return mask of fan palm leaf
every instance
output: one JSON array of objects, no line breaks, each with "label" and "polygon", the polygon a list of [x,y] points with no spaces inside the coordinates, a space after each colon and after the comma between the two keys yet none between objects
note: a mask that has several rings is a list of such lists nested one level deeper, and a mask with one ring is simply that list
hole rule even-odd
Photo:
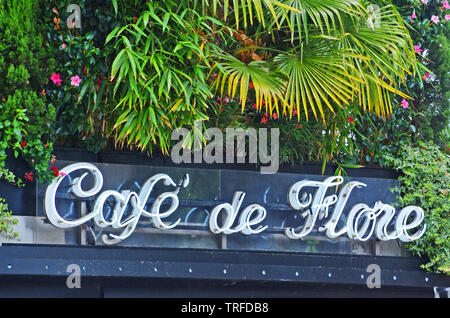
[{"label": "fan palm leaf", "polygon": [[287,106],[284,97],[284,90],[285,80],[280,73],[275,72],[271,70],[266,62],[260,61],[254,61],[247,64],[228,54],[216,54],[217,62],[215,66],[220,72],[216,82],[216,90],[220,89],[222,97],[227,87],[227,95],[234,98],[239,86],[240,96],[240,101],[242,105],[242,110],[245,110],[250,83],[252,83],[255,90],[256,98],[256,105],[260,111],[265,104],[266,112],[272,113],[275,109],[278,114],[280,104],[284,111]]},{"label": "fan palm leaf", "polygon": [[340,107],[352,101],[358,90],[356,83],[363,84],[362,80],[357,77],[352,75],[350,71],[355,72],[354,66],[343,57],[355,56],[350,50],[339,50],[330,48],[325,41],[315,40],[309,42],[307,46],[301,48],[300,54],[280,54],[274,58],[274,63],[278,69],[286,75],[288,79],[284,95],[286,100],[290,106],[290,110],[297,110],[298,118],[303,111],[308,120],[308,110],[311,109],[316,119],[320,116],[325,121],[324,106],[328,107],[330,111],[334,112],[333,103]]},{"label": "fan palm leaf", "polygon": [[352,0],[282,0],[286,6],[296,9],[287,11],[280,7],[276,7],[277,19],[282,26],[287,24],[291,32],[291,42],[293,43],[296,38],[300,41],[304,40],[308,41],[311,27],[310,23],[323,34],[331,35],[338,28],[343,29],[343,16],[359,16],[361,13],[361,7],[358,1]]},{"label": "fan palm leaf", "polygon": [[359,88],[359,102],[364,110],[375,111],[378,116],[386,117],[392,112],[389,94],[393,93],[408,99],[408,95],[401,92],[399,88],[401,84],[405,84],[405,77],[416,73],[415,63],[415,54],[409,33],[392,5],[378,9],[376,23],[373,27],[367,23],[368,17],[361,18],[358,24],[350,22],[345,25],[344,32],[338,32],[339,44],[340,48],[355,50],[358,54],[369,58],[364,60],[353,58],[353,63],[358,71],[359,75],[364,81],[364,85]]}]

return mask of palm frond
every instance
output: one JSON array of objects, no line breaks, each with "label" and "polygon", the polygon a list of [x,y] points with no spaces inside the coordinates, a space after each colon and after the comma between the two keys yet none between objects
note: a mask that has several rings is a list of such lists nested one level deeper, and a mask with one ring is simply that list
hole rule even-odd
[{"label": "palm frond", "polygon": [[226,20],[229,16],[230,6],[234,12],[237,30],[240,26],[241,14],[244,21],[244,27],[247,28],[249,21],[252,26],[256,15],[257,22],[262,23],[264,28],[266,27],[265,10],[268,10],[279,27],[276,9],[277,8],[285,12],[285,10],[298,12],[296,9],[282,2],[273,0],[210,0],[212,3],[214,13],[217,13],[219,7],[223,8],[224,19]]},{"label": "palm frond", "polygon": [[330,111],[334,112],[333,104],[343,107],[343,104],[348,104],[354,97],[357,93],[358,89],[357,83],[362,84],[362,81],[357,77],[350,74],[355,71],[353,64],[346,61],[345,57],[354,56],[350,50],[339,50],[330,48],[325,41],[315,40],[309,42],[307,46],[302,46],[299,54],[281,54],[275,57],[274,62],[278,69],[288,77],[285,93],[286,102],[291,106],[291,111],[296,109],[299,119],[302,110],[308,120],[308,111],[311,109],[316,119],[320,116],[325,121],[324,106],[328,107]]},{"label": "palm frond", "polygon": [[323,34],[332,35],[337,28],[343,29],[343,16],[359,16],[362,9],[358,1],[352,0],[283,0],[283,3],[289,7],[296,9],[287,11],[280,7],[276,8],[277,16],[277,20],[282,27],[286,23],[291,31],[291,43],[297,38],[300,42],[304,39],[308,42],[310,30],[312,26],[317,29]]},{"label": "palm frond", "polygon": [[242,110],[244,110],[246,105],[250,82],[254,86],[256,98],[256,104],[259,111],[265,105],[266,111],[272,113],[275,109],[279,114],[279,107],[282,106],[284,111],[287,107],[284,96],[284,89],[285,81],[280,74],[270,69],[266,62],[260,61],[254,61],[246,64],[231,55],[225,54],[217,54],[216,67],[220,72],[216,82],[216,90],[220,89],[221,95],[224,94],[225,89],[227,89],[227,95],[234,98],[239,86],[240,97],[240,101],[242,105]]},{"label": "palm frond", "polygon": [[339,37],[340,48],[354,49],[358,54],[369,58],[365,60],[353,58],[353,63],[358,71],[353,75],[360,76],[364,81],[364,85],[359,88],[359,102],[364,110],[374,111],[381,117],[389,116],[392,111],[389,94],[393,93],[405,98],[411,98],[399,90],[401,84],[405,84],[405,78],[415,72],[415,54],[408,31],[401,21],[393,5],[378,9],[376,25],[372,26],[367,23],[368,16],[360,18],[358,25],[350,21],[345,25],[344,32],[340,33]]}]

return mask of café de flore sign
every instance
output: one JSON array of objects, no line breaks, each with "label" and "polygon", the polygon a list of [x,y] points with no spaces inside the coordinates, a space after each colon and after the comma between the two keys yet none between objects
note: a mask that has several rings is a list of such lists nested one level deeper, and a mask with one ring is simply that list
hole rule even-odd
[{"label": "caf\u00e9 de flore sign", "polygon": [[[165,231],[175,229],[182,220],[172,218],[180,204],[179,193],[191,186],[190,175],[186,173],[177,184],[167,173],[157,173],[148,177],[136,191],[129,189],[111,190],[103,189],[104,181],[103,174],[97,166],[89,163],[73,163],[60,170],[61,177],[55,179],[45,190],[44,209],[48,220],[56,227],[66,229],[81,226],[88,222],[93,222],[97,228],[110,228],[116,231],[102,236],[103,243],[109,245],[117,244],[129,238],[143,219],[149,221],[152,227]],[[357,181],[351,181],[344,184],[344,177],[332,176],[321,181],[313,180],[297,180],[290,185],[287,195],[289,213],[298,214],[297,224],[286,225],[282,230],[282,234],[293,240],[306,238],[315,229],[330,239],[334,239],[345,235],[352,240],[366,241],[374,237],[384,241],[397,239],[403,242],[411,242],[423,236],[426,228],[423,209],[416,206],[407,206],[397,211],[392,205],[377,201],[371,204],[367,202],[357,202],[348,206],[351,197],[357,192],[367,188],[367,184]],[[249,202],[245,202],[247,194],[239,189],[234,189],[231,202],[221,202],[211,208],[205,223],[209,231],[215,234],[228,235],[239,233],[248,236],[260,234],[267,230],[266,219],[272,211],[262,204]],[[65,189],[74,197],[93,201],[92,207],[83,215],[77,218],[67,218],[65,211],[59,211],[57,207],[58,192],[65,180]],[[91,180],[87,187],[81,184],[88,176]],[[106,218],[105,203],[112,207]],[[153,193],[156,187],[166,189],[158,194]],[[197,184],[213,182],[209,180],[197,180]],[[73,174],[80,175],[72,179]],[[277,184],[271,185],[276,188]]]}]

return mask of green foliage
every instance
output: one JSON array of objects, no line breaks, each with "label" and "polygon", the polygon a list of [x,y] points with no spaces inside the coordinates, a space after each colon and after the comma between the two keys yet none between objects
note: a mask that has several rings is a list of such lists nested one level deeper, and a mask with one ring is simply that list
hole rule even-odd
[{"label": "green foliage", "polygon": [[17,224],[18,220],[13,218],[12,216],[12,212],[8,210],[8,206],[3,198],[0,198],[0,235],[4,236],[8,238],[16,238],[19,236],[18,233],[14,232],[13,227],[13,225]]},{"label": "green foliage", "polygon": [[169,153],[172,130],[178,127],[193,127],[195,120],[206,120],[207,99],[213,96],[207,77],[211,67],[209,56],[216,48],[214,44],[205,34],[215,32],[220,36],[221,30],[212,28],[210,24],[221,25],[211,17],[201,15],[175,1],[165,1],[161,3],[148,2],[148,10],[142,11],[136,22],[116,29],[107,37],[107,42],[114,40],[114,47],[117,53],[112,66],[111,75],[115,82],[114,92],[118,102],[112,110],[115,136],[119,144],[124,144],[152,152],[155,143],[163,153]]},{"label": "green foliage", "polygon": [[373,114],[361,113],[358,115],[353,128],[354,133],[352,134],[353,152],[344,154],[341,160],[357,163],[363,165],[385,165],[385,154],[397,155],[401,156],[403,147],[411,145],[418,135],[413,124],[415,113],[411,108],[405,109],[398,105],[394,105],[392,114],[390,118],[379,118]]},{"label": "green foliage", "polygon": [[[254,84],[259,110],[264,100],[266,110],[270,112],[276,111],[281,115],[292,114],[295,109],[299,119],[301,115],[325,121],[328,112],[334,112],[339,108],[344,108],[351,103],[359,106],[363,111],[374,112],[380,117],[390,116],[391,112],[391,93],[406,98],[410,97],[401,91],[404,86],[405,75],[417,75],[417,63],[410,35],[395,7],[389,4],[381,6],[377,13],[377,26],[368,24],[372,16],[368,8],[370,3],[363,1],[330,1],[302,0],[300,1],[263,1],[267,12],[266,19],[272,19],[273,23],[268,23],[266,30],[248,29],[245,37],[237,35],[244,42],[241,51],[251,53],[250,61],[222,55],[215,61],[221,72],[219,79],[222,93],[224,86],[228,88],[227,94],[234,97],[238,87],[240,94],[240,101],[245,107],[249,81]],[[242,15],[236,8],[239,2],[234,2],[235,20],[246,18],[246,3],[242,3]],[[270,14],[272,5],[278,5],[278,15]],[[263,62],[256,52],[269,52]],[[280,37],[278,42],[272,43],[274,37]],[[223,1],[226,10],[227,1]],[[279,73],[285,74],[281,79]],[[293,6],[296,10],[288,9]]]},{"label": "green foliage", "polygon": [[16,186],[19,187],[23,187],[24,185],[24,184],[21,179],[18,179],[12,172],[7,169],[3,167],[0,167],[0,180],[4,179],[5,180],[11,184]]},{"label": "green foliage", "polygon": [[399,202],[399,206],[404,206],[415,205],[423,208],[425,212],[425,221],[427,228],[424,236],[419,240],[410,246],[413,253],[419,256],[426,256],[430,261],[423,267],[438,272],[450,274],[450,196],[449,192],[450,188],[450,157],[439,150],[439,148],[431,142],[427,143],[419,142],[420,147],[413,147],[403,146],[401,156],[394,156],[386,153],[386,159],[387,163],[396,169],[402,171],[402,175],[399,179],[401,183],[400,191]]},{"label": "green foliage", "polygon": [[[115,28],[133,21],[133,15],[139,15],[147,6],[144,2],[136,0],[120,2],[121,11],[115,14],[111,1],[95,0],[80,0],[76,2],[81,7],[81,28],[70,29],[66,24],[70,13],[65,10],[74,1],[64,0],[53,2],[39,0],[41,5],[44,9],[43,19],[52,54],[58,63],[51,72],[60,74],[63,81],[61,86],[54,85],[51,81],[46,88],[48,99],[55,105],[57,114],[54,129],[55,140],[58,145],[86,148],[91,151],[96,152],[105,147],[111,139],[106,138],[112,120],[108,116],[107,111],[115,106],[112,96],[113,87],[110,81],[110,69],[115,52],[111,47],[104,46],[107,35]],[[71,77],[78,75],[82,80],[79,87],[71,85]]]},{"label": "green foliage", "polygon": [[450,63],[450,38],[449,40],[450,29],[447,22],[447,27],[442,30],[440,35],[436,37],[435,42],[431,45],[429,58],[432,62],[428,66],[434,74],[433,81],[430,80],[424,83],[424,87],[419,91],[420,95],[418,96],[419,100],[414,104],[417,106],[418,112],[415,122],[424,140],[432,140],[441,147],[450,146],[450,133],[448,127],[450,123],[450,74],[448,70]]},{"label": "green foliage", "polygon": [[[16,1],[8,0],[0,0],[0,142],[0,178],[20,187],[24,185],[21,179],[16,177],[5,165],[7,150],[11,150],[16,158],[20,155],[25,159],[35,171],[35,175],[40,182],[48,182],[54,178],[48,170],[48,164],[52,149],[49,141],[52,124],[55,118],[55,111],[53,106],[46,103],[45,96],[39,95],[50,75],[44,69],[52,68],[55,64],[54,59],[48,56],[38,19],[38,10],[37,1],[21,0]],[[11,214],[4,200],[0,198],[0,234],[10,237],[18,236],[11,228],[17,222],[11,218]]]},{"label": "green foliage", "polygon": [[[213,105],[208,109],[208,115],[212,120],[205,122],[206,128],[218,128],[224,131],[228,128],[241,128],[243,129],[254,128],[258,134],[260,128],[278,128],[280,131],[280,163],[292,164],[305,161],[321,160],[317,155],[320,154],[320,144],[317,138],[321,136],[322,125],[316,121],[308,122],[306,120],[298,122],[296,118],[279,117],[277,113],[270,114],[258,112],[254,98],[249,98],[249,103],[242,113],[238,101],[229,97],[221,98],[219,97],[210,103]],[[246,141],[248,147],[248,139]],[[295,147],[291,146],[295,144]]]},{"label": "green foliage", "polygon": [[[448,128],[450,117],[450,75],[448,71],[450,63],[450,23],[444,19],[445,15],[450,15],[450,10],[443,10],[443,2],[439,0],[429,0],[426,6],[419,0],[394,0],[405,22],[410,24],[413,43],[421,48],[423,52],[419,58],[428,71],[422,70],[417,78],[407,78],[408,93],[413,99],[410,103],[416,112],[413,123],[421,140],[432,140],[442,148],[450,147],[450,136]],[[432,23],[431,19],[433,15],[439,17],[440,23]],[[410,18],[414,11],[418,18]],[[428,72],[429,78],[425,77]]]},{"label": "green foliage", "polygon": [[358,125],[358,116],[362,116],[359,112],[358,107],[349,107],[343,111],[339,109],[335,114],[331,113],[327,114],[327,126],[317,121],[298,120],[296,112],[293,113],[292,118],[280,116],[277,112],[269,113],[263,113],[259,111],[256,102],[254,89],[249,89],[248,102],[242,113],[237,100],[226,96],[224,98],[218,97],[210,102],[211,106],[208,110],[208,115],[212,120],[205,122],[206,128],[217,127],[223,131],[227,128],[255,128],[258,132],[258,128],[278,128],[280,132],[280,162],[287,164],[303,163],[305,161],[317,161],[322,162],[324,170],[327,162],[335,162],[340,168],[337,173],[345,173],[344,168],[357,168],[362,166],[354,164],[359,162],[358,158],[357,137],[367,139],[355,130],[355,125]]},{"label": "green foliage", "polygon": [[[52,124],[55,118],[55,111],[53,106],[46,103],[45,97],[39,94],[48,79],[48,73],[41,70],[53,67],[55,63],[54,59],[48,57],[48,53],[45,47],[40,25],[37,21],[38,10],[37,1],[22,1],[1,0],[0,5],[0,26],[2,40],[0,44],[0,107],[2,111],[0,115],[0,166],[4,166],[5,155],[8,148],[13,149],[16,158],[20,153],[35,170],[39,181],[46,182],[52,179],[52,175],[48,171],[48,159],[51,155],[51,147],[44,147],[49,141]],[[36,152],[19,145],[23,142],[39,147],[42,154],[35,157]]]},{"label": "green foliage", "polygon": [[[58,60],[61,66],[53,71],[60,75],[63,81],[61,87],[50,82],[46,91],[50,99],[55,106],[57,115],[55,123],[55,130],[60,143],[64,143],[68,146],[84,146],[89,137],[96,136],[101,140],[101,129],[105,112],[103,99],[107,85],[105,79],[107,76],[105,70],[104,63],[101,62],[103,57],[103,52],[95,46],[93,40],[94,36],[91,32],[84,35],[79,35],[65,34],[63,41],[56,40]],[[71,78],[78,75],[82,80],[79,86],[71,86]],[[52,35],[57,37],[58,33]],[[65,48],[61,47],[65,44]]]}]

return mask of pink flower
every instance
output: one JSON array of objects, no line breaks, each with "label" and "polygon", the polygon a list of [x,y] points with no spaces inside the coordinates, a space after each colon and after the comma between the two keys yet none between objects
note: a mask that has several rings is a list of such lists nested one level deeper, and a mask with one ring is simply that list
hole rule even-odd
[{"label": "pink flower", "polygon": [[422,50],[419,45],[415,45],[414,48],[414,49],[418,54],[422,54]]},{"label": "pink flower", "polygon": [[64,50],[67,46],[64,42],[61,46],[62,49]]},{"label": "pink flower", "polygon": [[54,83],[55,84],[58,86],[60,86],[62,82],[62,78],[61,80],[60,75],[59,73],[54,73],[50,78]]},{"label": "pink flower", "polygon": [[428,0],[421,0],[422,4],[428,4]]},{"label": "pink flower", "polygon": [[276,113],[275,112],[272,116],[273,119],[278,119],[278,114]]},{"label": "pink flower", "polygon": [[401,103],[402,103],[402,107],[405,109],[407,109],[409,106],[408,100],[407,102],[404,98]]},{"label": "pink flower", "polygon": [[79,87],[80,83],[83,80],[77,75],[71,78],[71,86],[75,86]]},{"label": "pink flower", "polygon": [[412,18],[413,20],[417,18],[417,16],[415,12],[415,10],[414,10],[411,16],[411,20]]},{"label": "pink flower", "polygon": [[436,24],[440,23],[439,22],[439,17],[434,15],[431,17],[431,21]]},{"label": "pink flower", "polygon": [[229,103],[229,99],[227,95],[224,99],[225,103]]},{"label": "pink flower", "polygon": [[445,19],[446,21],[450,20],[450,15],[445,15]]},{"label": "pink flower", "polygon": [[450,5],[449,5],[448,1],[443,1],[443,8],[442,8],[444,12],[446,9],[450,9]]}]

